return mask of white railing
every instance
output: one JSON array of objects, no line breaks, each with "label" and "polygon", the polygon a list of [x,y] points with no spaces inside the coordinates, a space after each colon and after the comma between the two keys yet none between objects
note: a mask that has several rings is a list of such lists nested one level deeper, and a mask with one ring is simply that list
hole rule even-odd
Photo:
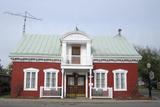
[{"label": "white railing", "polygon": [[81,65],[91,65],[92,61],[91,58],[92,60],[91,56],[87,56],[75,55],[66,55],[66,57],[63,57],[62,60],[62,64],[68,65],[73,64],[75,64],[78,65],[76,64]]},{"label": "white railing", "polygon": [[45,97],[58,97],[62,98],[62,87],[51,88],[47,88],[42,86],[40,86],[40,98]]},{"label": "white railing", "polygon": [[98,88],[92,87],[92,98],[113,98],[113,92],[112,87],[109,87],[105,89],[103,88]]}]

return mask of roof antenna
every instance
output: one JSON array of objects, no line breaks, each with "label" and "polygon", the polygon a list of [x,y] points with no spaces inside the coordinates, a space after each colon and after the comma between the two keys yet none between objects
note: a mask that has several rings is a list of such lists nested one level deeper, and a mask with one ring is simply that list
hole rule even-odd
[{"label": "roof antenna", "polygon": [[121,36],[121,31],[123,30],[119,28],[118,31],[118,35]]},{"label": "roof antenna", "polygon": [[78,31],[79,31],[78,27],[76,26],[75,30]]},{"label": "roof antenna", "polygon": [[27,18],[30,19],[36,20],[40,20],[41,22],[42,19],[37,18],[31,15],[29,12],[25,11],[25,13],[24,14],[20,14],[8,12],[4,12],[4,14],[7,14],[17,16],[25,18],[24,19],[23,30],[22,34],[24,35],[25,33],[26,26],[26,22]]}]

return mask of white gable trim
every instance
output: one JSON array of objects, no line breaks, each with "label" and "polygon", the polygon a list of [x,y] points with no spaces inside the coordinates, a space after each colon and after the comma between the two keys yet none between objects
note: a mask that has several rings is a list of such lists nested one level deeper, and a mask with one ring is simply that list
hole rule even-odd
[{"label": "white gable trim", "polygon": [[89,39],[90,39],[85,32],[79,31],[71,31],[73,32],[69,32],[63,35],[64,36],[60,39],[62,40],[68,36],[69,36],[73,34],[77,34],[82,35]]},{"label": "white gable trim", "polygon": [[110,71],[103,69],[97,69],[93,71],[95,73],[100,72],[104,73],[108,73]]},{"label": "white gable trim", "polygon": [[61,62],[61,58],[60,57],[58,58],[41,58],[36,56],[32,57],[25,57],[21,56],[23,57],[11,57],[11,60],[14,62],[53,62],[60,63]]},{"label": "white gable trim", "polygon": [[60,71],[57,69],[52,68],[51,68],[44,69],[44,72],[54,72],[58,73]]},{"label": "white gable trim", "polygon": [[74,42],[74,41],[78,42],[79,41],[83,42],[86,41],[90,41],[91,40],[87,35],[86,33],[79,31],[72,31],[74,32],[70,32],[65,34],[64,35],[61,39],[61,41],[66,42],[64,41],[70,42]]}]

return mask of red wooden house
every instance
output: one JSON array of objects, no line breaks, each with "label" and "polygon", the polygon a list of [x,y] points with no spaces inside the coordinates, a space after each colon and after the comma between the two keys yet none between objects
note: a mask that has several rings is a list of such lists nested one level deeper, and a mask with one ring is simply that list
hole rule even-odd
[{"label": "red wooden house", "polygon": [[89,36],[85,33],[77,29],[77,30],[65,34],[61,36],[51,35],[24,35],[22,39],[14,50],[10,54],[13,64],[12,78],[11,85],[11,96],[36,97],[58,97],[62,98],[69,97],[84,97],[92,99],[93,98],[106,98],[129,97],[133,97],[136,93],[137,77],[138,71],[137,73],[138,66],[137,64],[141,57],[134,48],[120,33],[114,37],[102,36]]}]

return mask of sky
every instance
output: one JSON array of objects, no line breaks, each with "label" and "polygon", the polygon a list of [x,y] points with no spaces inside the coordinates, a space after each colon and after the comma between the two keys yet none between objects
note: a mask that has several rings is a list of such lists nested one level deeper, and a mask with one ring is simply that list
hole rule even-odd
[{"label": "sky", "polygon": [[159,49],[160,47],[160,0],[0,0],[0,56],[1,62],[0,62],[3,66],[7,66],[11,61],[9,57],[9,53],[15,48],[18,41],[22,39],[23,18],[21,17],[4,14],[6,11],[14,13],[23,14],[26,10],[32,15],[43,20],[39,21],[30,19],[27,19],[26,26],[26,33],[33,34],[54,34],[62,35],[66,33],[74,30],[77,25],[80,30],[86,32],[90,36],[94,35],[95,36],[114,36],[118,33],[117,31],[120,27],[122,30],[122,35],[132,44],[137,46],[146,47],[146,46]]}]

